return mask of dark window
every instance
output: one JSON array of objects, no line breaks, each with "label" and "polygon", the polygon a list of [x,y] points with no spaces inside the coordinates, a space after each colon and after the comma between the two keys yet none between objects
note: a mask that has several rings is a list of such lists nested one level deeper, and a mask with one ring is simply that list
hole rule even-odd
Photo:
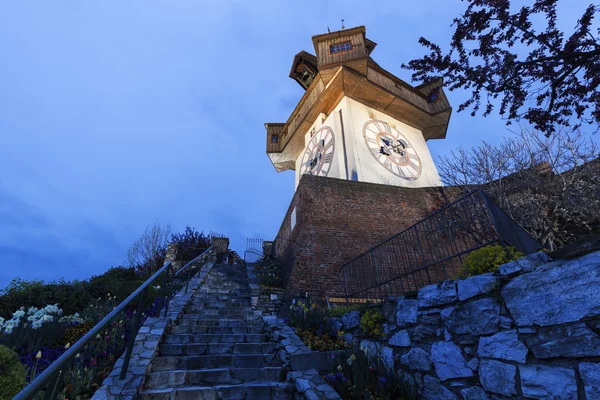
[{"label": "dark window", "polygon": [[271,143],[278,143],[278,134],[272,134],[271,137]]},{"label": "dark window", "polygon": [[343,43],[339,43],[330,45],[330,54],[342,52],[351,50],[353,45],[349,42],[345,42]]}]

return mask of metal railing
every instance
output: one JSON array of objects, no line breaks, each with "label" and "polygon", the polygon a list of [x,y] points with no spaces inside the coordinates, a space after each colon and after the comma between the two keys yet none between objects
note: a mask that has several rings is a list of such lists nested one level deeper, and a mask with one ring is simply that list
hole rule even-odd
[{"label": "metal railing", "polygon": [[[246,246],[246,250],[244,252],[244,261],[249,262],[255,262],[259,260],[259,259],[263,257],[263,239],[255,238],[247,238]],[[252,261],[248,260],[248,255],[252,255]]]},{"label": "metal railing", "polygon": [[528,233],[513,220],[481,190],[476,190],[453,202],[346,263],[341,266],[338,275],[347,302],[381,301],[390,296],[398,296],[411,291],[415,291],[428,284],[436,283],[455,278],[464,259],[471,252],[485,246],[495,244],[510,245],[525,254],[530,254],[543,248]]},{"label": "metal railing", "polygon": [[123,364],[121,368],[120,379],[125,379],[129,364],[135,340],[140,327],[142,310],[149,286],[162,275],[162,292],[160,296],[160,303],[157,309],[157,314],[164,310],[163,317],[167,316],[169,305],[172,295],[182,289],[185,282],[185,293],[187,293],[190,280],[193,276],[192,267],[201,261],[198,271],[207,261],[202,259],[209,255],[213,247],[209,247],[206,251],[176,271],[173,265],[169,262],[163,266],[81,338],[14,397],[13,400],[27,400],[31,399],[42,390],[45,389],[43,400],[50,400],[63,389],[60,379],[76,356],[119,316],[133,300],[139,297],[132,330],[130,333]]}]

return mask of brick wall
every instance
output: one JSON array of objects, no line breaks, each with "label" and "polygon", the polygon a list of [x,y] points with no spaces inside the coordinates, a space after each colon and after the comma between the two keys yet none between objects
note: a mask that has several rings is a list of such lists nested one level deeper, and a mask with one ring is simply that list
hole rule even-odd
[{"label": "brick wall", "polygon": [[[343,292],[338,280],[337,273],[341,265],[393,235],[415,223],[460,196],[462,192],[456,188],[409,188],[305,175],[303,175],[275,241],[275,253],[284,259],[289,276],[287,288],[292,291],[309,292],[318,295],[340,296]],[[296,216],[296,226],[291,230],[291,218],[294,208]]]}]

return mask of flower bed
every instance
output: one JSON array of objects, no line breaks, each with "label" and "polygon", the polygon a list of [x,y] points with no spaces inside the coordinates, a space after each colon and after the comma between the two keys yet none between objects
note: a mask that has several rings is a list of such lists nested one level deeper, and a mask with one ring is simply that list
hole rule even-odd
[{"label": "flower bed", "polygon": [[[11,319],[7,320],[0,318],[0,343],[18,354],[19,360],[26,370],[26,381],[30,382],[47,368],[66,351],[69,347],[83,336],[117,305],[117,298],[109,295],[105,298],[100,298],[81,312],[65,317],[61,308],[56,304],[39,309],[35,307],[22,308],[14,312]],[[133,324],[135,311],[132,307],[127,309],[104,330],[77,355],[69,367],[63,373],[65,385],[60,394],[66,399],[89,399],[105,377],[111,370],[115,362],[125,350]],[[146,309],[142,315],[142,323],[145,317],[155,315],[159,298],[157,297]],[[0,388],[0,398],[3,398],[2,388]]]}]

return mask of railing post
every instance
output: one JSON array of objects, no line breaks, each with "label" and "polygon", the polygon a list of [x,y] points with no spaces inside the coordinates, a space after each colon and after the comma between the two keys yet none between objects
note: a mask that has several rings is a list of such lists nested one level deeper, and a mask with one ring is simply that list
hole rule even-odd
[{"label": "railing post", "polygon": [[[50,381],[53,384],[49,384],[46,390],[44,395],[43,400],[51,400],[55,398],[54,393],[55,395],[58,386],[59,380],[62,375],[63,370],[60,370],[60,371],[54,374]],[[52,388],[51,390],[49,389]]]},{"label": "railing post", "polygon": [[191,265],[189,269],[188,267],[187,275],[188,275],[187,277],[185,290],[185,294],[187,294],[189,285],[189,281],[191,278],[191,271],[192,267]]},{"label": "railing post", "polygon": [[129,338],[124,361],[121,370],[119,378],[121,380],[125,379],[134,344],[139,328],[142,311],[144,304],[147,287],[141,292],[138,302],[138,305],[135,317],[134,318],[134,324]]},{"label": "railing post", "polygon": [[162,283],[160,300],[160,307],[158,310],[158,316],[160,316],[160,312],[163,308],[165,306],[166,300],[166,296],[165,298],[167,288],[168,280],[168,275],[170,268],[171,267],[167,267],[164,272]]},{"label": "railing post", "polygon": [[[164,311],[163,316],[166,317],[167,315],[170,302],[170,296],[171,290],[167,290],[166,297],[166,302]],[[175,271],[172,271],[173,278],[171,282],[170,283],[171,287],[174,283],[175,279]],[[167,275],[170,269],[169,267],[166,272],[167,272]]]}]

